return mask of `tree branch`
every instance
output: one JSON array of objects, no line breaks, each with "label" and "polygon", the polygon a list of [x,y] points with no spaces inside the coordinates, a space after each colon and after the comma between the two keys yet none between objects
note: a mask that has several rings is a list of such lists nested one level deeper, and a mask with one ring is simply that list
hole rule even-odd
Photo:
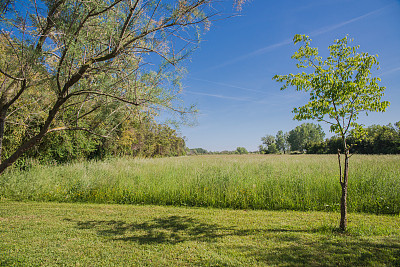
[{"label": "tree branch", "polygon": [[96,133],[89,129],[84,128],[80,127],[71,127],[73,128],[67,127],[58,127],[56,128],[50,129],[45,133],[47,134],[52,132],[63,131],[77,131],[77,130],[81,131],[85,131],[96,136],[102,137],[104,138],[108,138],[111,136],[107,136]]},{"label": "tree branch", "polygon": [[0,73],[11,79],[18,81],[24,81],[24,78],[21,78],[15,77],[7,73],[0,68]]},{"label": "tree branch", "polygon": [[138,106],[142,103],[139,103],[125,99],[125,98],[120,97],[110,94],[97,91],[92,91],[86,90],[88,91],[79,91],[72,93],[68,95],[68,98],[74,96],[76,96],[86,94],[91,94],[104,96],[112,98],[128,104],[132,104],[133,105]]}]

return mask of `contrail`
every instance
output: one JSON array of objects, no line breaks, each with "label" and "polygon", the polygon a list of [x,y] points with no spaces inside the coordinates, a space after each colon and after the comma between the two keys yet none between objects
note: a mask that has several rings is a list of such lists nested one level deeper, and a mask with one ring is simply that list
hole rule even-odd
[{"label": "contrail", "polygon": [[188,79],[200,81],[206,82],[210,83],[227,87],[229,87],[243,90],[248,91],[260,93],[265,93],[265,92],[248,88],[225,83],[218,82],[202,79],[189,77]]},{"label": "contrail", "polygon": [[[287,40],[261,48],[252,52],[233,59],[212,67],[211,67],[206,70],[214,70],[246,59],[258,55],[263,54],[270,51],[283,46],[291,44],[293,42],[291,39],[287,39]],[[392,4],[370,12],[365,14],[343,22],[330,26],[318,29],[314,31],[309,34],[311,36],[316,36],[332,31],[336,29],[352,23],[358,21],[375,14],[387,8],[392,5]]]},{"label": "contrail", "polygon": [[386,71],[379,75],[381,76],[393,73],[399,71],[400,71],[400,67],[395,67],[397,68],[394,68],[390,70]]},{"label": "contrail", "polygon": [[239,101],[250,102],[256,102],[248,98],[238,97],[233,97],[227,96],[216,94],[211,94],[198,92],[188,91],[186,90],[183,92],[191,94],[207,96],[212,97],[224,99],[231,100]]},{"label": "contrail", "polygon": [[343,22],[338,24],[322,28],[312,32],[308,35],[313,36],[317,36],[334,30],[338,28],[342,27],[346,25],[357,21],[363,19],[367,17],[375,14],[392,5],[388,5],[386,6],[376,10],[357,17]]}]

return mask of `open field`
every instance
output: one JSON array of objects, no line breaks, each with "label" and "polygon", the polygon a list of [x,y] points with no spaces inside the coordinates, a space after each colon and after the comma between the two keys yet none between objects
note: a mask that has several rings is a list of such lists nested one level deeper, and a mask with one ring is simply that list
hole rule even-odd
[{"label": "open field", "polygon": [[[0,180],[0,198],[14,200],[103,203],[172,205],[242,209],[335,211],[339,209],[340,189],[338,174],[337,155],[231,155],[229,156],[206,156],[148,159],[113,159],[102,162],[87,162],[56,166],[35,166],[27,171],[12,171],[3,175]],[[400,214],[400,155],[354,155],[350,161],[349,191],[348,204],[349,212],[362,212],[380,214]]]},{"label": "open field", "polygon": [[292,266],[379,266],[383,265],[400,266],[400,219],[398,215],[387,215],[349,214],[349,230],[347,234],[342,234],[335,231],[339,218],[339,213],[323,212],[276,211],[265,211],[153,206],[25,202],[4,201],[0,202],[0,266],[6,266],[182,266],[262,266],[269,265]]}]

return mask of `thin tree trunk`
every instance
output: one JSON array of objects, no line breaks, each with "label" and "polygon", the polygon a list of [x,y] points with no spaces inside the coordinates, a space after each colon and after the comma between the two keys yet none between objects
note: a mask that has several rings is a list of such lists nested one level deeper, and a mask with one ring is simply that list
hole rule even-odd
[{"label": "thin tree trunk", "polygon": [[[347,227],[347,203],[348,185],[349,159],[349,150],[345,141],[344,142],[344,151],[345,161],[344,168],[343,177],[341,176],[340,182],[342,190],[341,203],[341,213],[340,226],[340,230],[345,231],[346,231]],[[340,165],[338,166],[341,168]],[[340,164],[340,160],[339,163]]]}]

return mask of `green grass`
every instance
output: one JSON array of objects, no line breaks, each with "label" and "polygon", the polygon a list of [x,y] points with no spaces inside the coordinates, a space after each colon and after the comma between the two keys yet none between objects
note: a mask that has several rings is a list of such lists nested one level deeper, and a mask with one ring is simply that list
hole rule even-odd
[{"label": "green grass", "polygon": [[276,211],[262,211],[180,207],[66,203],[16,202],[2,200],[0,204],[0,266],[194,266],[302,266],[400,266],[400,216],[387,215],[349,214],[349,231],[345,235],[335,231],[339,218],[339,213],[323,212]]},{"label": "green grass", "polygon": [[[25,200],[71,202],[172,205],[241,209],[338,211],[339,207],[340,189],[338,174],[337,155],[232,155],[230,156],[207,156],[149,159],[113,159],[102,162],[86,162],[57,166],[35,166],[27,171],[10,171],[0,177],[0,198],[12,200]],[[380,214],[400,214],[400,155],[354,155],[350,161],[349,191],[348,204],[349,212],[362,212]]]}]

